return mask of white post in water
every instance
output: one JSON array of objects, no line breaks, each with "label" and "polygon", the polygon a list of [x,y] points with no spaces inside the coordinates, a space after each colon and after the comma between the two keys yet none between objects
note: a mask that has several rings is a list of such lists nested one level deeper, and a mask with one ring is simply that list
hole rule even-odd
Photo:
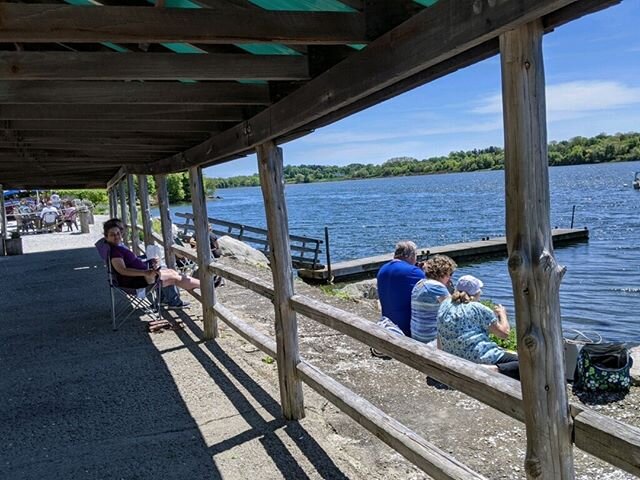
[{"label": "white post in water", "polygon": [[189,169],[189,176],[197,250],[198,268],[200,284],[200,288],[202,296],[202,305],[204,329],[204,339],[210,339],[219,337],[217,321],[213,309],[216,301],[215,299],[214,276],[208,267],[212,262],[212,257],[209,240],[208,219],[206,204],[206,198],[203,186],[202,172],[200,167],[193,167]]},{"label": "white post in water", "polygon": [[284,183],[282,150],[272,142],[267,142],[257,147],[258,165],[267,223],[270,258],[274,287],[275,326],[277,349],[277,362],[279,378],[281,403],[284,417],[288,419],[302,419],[305,414],[301,382],[297,372],[297,365],[300,361],[298,343],[297,320],[295,311],[291,307],[289,302],[294,293],[286,202],[284,194]]},{"label": "white post in water", "polygon": [[508,262],[514,294],[520,371],[527,438],[525,469],[528,479],[544,479],[565,480],[574,478],[571,425],[565,380],[559,294],[559,286],[565,270],[558,265],[554,256],[550,223],[550,206],[545,105],[545,84],[542,48],[543,25],[540,19],[500,35],[505,142],[506,226],[509,258]]},{"label": "white post in water", "polygon": [[127,178],[129,204],[131,223],[131,235],[132,249],[135,254],[138,255],[140,254],[139,247],[139,238],[137,222],[137,216],[136,193],[134,179],[133,175],[129,174],[128,173]]},{"label": "white post in water", "polygon": [[168,268],[175,269],[176,265],[175,256],[172,249],[173,239],[171,216],[170,214],[168,192],[166,175],[163,174],[154,176],[156,185],[157,198],[160,211],[161,226],[165,255],[165,263]]}]

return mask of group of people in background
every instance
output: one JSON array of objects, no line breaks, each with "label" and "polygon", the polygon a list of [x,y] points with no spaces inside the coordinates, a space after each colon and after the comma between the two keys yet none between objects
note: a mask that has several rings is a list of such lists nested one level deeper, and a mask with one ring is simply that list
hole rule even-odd
[{"label": "group of people in background", "polygon": [[79,230],[77,219],[77,208],[74,201],[70,199],[63,199],[54,191],[49,198],[43,197],[38,201],[30,197],[24,197],[16,200],[18,203],[12,207],[11,211],[6,213],[15,217],[18,232],[28,233],[30,230],[37,231],[61,231],[65,225],[68,231]]},{"label": "group of people in background", "polygon": [[[481,280],[471,275],[460,276],[454,287],[452,279],[458,265],[446,255],[436,255],[423,262],[417,263],[417,246],[409,240],[397,243],[393,259],[380,269],[377,276],[378,292],[382,313],[381,326],[391,331],[434,346],[446,352],[476,363],[495,366],[498,371],[513,378],[520,379],[517,355],[500,348],[490,337],[490,333],[503,339],[509,335],[510,327],[505,308],[497,304],[492,309],[479,302],[484,284]],[[373,356],[386,356],[381,352],[372,349]]]}]

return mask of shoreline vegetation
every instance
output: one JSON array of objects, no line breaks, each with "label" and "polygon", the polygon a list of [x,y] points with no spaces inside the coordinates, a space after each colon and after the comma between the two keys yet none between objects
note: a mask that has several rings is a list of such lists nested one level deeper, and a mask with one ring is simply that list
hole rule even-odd
[{"label": "shoreline vegetation", "polygon": [[[390,159],[381,164],[362,164],[356,163],[343,166],[303,165],[289,165],[284,167],[285,182],[289,184],[311,183],[335,181],[451,173],[479,171],[484,170],[502,170],[504,166],[504,150],[497,146],[467,151],[455,151],[446,156],[434,157],[420,160],[410,157],[400,157]],[[632,132],[612,135],[600,134],[594,137],[576,137],[569,140],[550,142],[548,146],[549,166],[560,166],[620,162],[640,160],[640,133]],[[216,188],[227,188],[260,186],[258,173],[253,175],[211,179]]]},{"label": "shoreline vegetation", "polygon": [[[420,160],[410,157],[399,157],[390,159],[381,164],[364,164],[356,163],[343,166],[308,165],[289,165],[284,167],[285,183],[294,184],[410,176],[490,170],[502,170],[504,166],[504,149],[494,146],[485,148],[466,151],[455,151],[446,156],[434,157]],[[632,132],[612,135],[600,134],[594,137],[577,137],[563,141],[551,141],[548,146],[549,166],[558,166],[620,162],[640,160],[640,133]],[[258,173],[252,175],[223,178],[204,177],[205,190],[208,197],[214,196],[217,189],[260,186]],[[191,201],[188,173],[182,172],[167,175],[167,184],[170,203],[177,204]],[[87,199],[105,209],[108,202],[106,190],[101,189],[91,190],[58,190],[58,194],[63,197]],[[147,176],[151,202],[155,205],[155,184],[153,176]],[[136,185],[138,176],[134,176]]]}]

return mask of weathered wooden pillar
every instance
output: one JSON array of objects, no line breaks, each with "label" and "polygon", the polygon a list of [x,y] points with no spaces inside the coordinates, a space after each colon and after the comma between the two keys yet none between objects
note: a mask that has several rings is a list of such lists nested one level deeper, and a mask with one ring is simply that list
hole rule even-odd
[{"label": "weathered wooden pillar", "polygon": [[281,403],[284,417],[288,419],[302,419],[305,415],[302,388],[296,367],[299,362],[298,338],[296,314],[288,302],[294,293],[288,226],[288,219],[284,191],[284,184],[282,150],[271,141],[257,147],[259,173],[266,214],[271,267],[275,294],[274,302],[275,312],[275,325],[277,348],[277,361],[279,377]]},{"label": "weathered wooden pillar", "polygon": [[171,248],[173,241],[172,225],[169,207],[169,201],[166,175],[155,175],[154,180],[155,178],[157,196],[160,213],[162,235],[165,254],[165,263],[168,268],[175,269],[176,267],[175,256]]},{"label": "weathered wooden pillar", "polygon": [[111,187],[108,192],[109,196],[110,217],[113,218],[117,217],[117,196],[116,191],[114,187]]},{"label": "weathered wooden pillar", "polygon": [[[0,184],[0,226],[2,234],[2,238],[8,238],[7,231],[7,220],[5,203],[4,196],[4,189],[2,184]],[[1,244],[4,245],[4,242]]]},{"label": "weathered wooden pillar", "polygon": [[131,224],[131,228],[130,232],[131,236],[131,244],[133,252],[137,255],[139,254],[139,246],[140,240],[138,231],[137,220],[138,216],[137,216],[136,193],[134,179],[133,175],[129,174],[127,176],[128,193]]},{"label": "weathered wooden pillar", "polygon": [[119,197],[120,203],[120,220],[124,223],[125,227],[125,231],[123,235],[123,242],[126,244],[130,244],[130,238],[129,234],[130,230],[127,226],[128,222],[127,202],[125,184],[122,179],[118,184]]},{"label": "weathered wooden pillar", "polygon": [[526,473],[528,479],[574,479],[574,474],[570,416],[565,382],[559,292],[564,269],[558,265],[554,256],[550,224],[550,206],[545,105],[545,84],[542,49],[543,28],[541,21],[535,21],[500,36],[505,142],[506,229],[509,257],[509,269],[512,281],[515,303],[519,360],[527,436]]},{"label": "weathered wooden pillar", "polygon": [[144,242],[145,246],[154,244],[154,240],[152,234],[152,225],[149,201],[148,185],[147,176],[142,174],[138,176],[138,183],[141,212],[143,232]]},{"label": "weathered wooden pillar", "polygon": [[215,301],[214,275],[208,268],[212,261],[212,257],[209,240],[208,223],[208,219],[206,204],[206,197],[203,184],[202,172],[200,167],[193,167],[189,169],[189,176],[197,249],[199,278],[202,297],[202,305],[204,329],[204,339],[211,339],[219,336],[217,322],[213,309]]}]

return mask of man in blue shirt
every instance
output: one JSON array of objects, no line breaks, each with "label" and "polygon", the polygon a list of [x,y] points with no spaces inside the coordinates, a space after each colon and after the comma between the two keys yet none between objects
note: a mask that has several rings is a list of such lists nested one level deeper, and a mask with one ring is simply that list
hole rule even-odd
[{"label": "man in blue shirt", "polygon": [[396,246],[393,260],[384,265],[377,274],[378,293],[383,316],[389,319],[402,330],[406,336],[411,336],[410,322],[411,318],[411,292],[418,281],[425,278],[425,274],[422,269],[415,266],[417,255],[417,248],[414,242],[408,241],[401,241]]}]

